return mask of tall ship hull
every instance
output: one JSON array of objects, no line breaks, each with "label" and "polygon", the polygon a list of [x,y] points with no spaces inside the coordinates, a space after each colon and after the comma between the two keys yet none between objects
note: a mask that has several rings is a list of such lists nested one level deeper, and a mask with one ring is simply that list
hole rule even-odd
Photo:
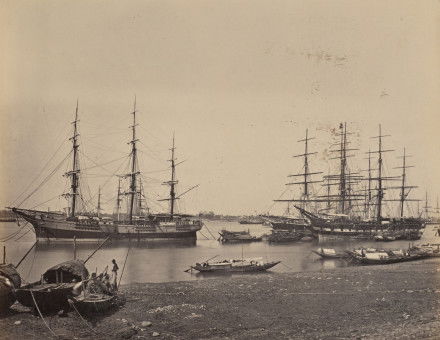
[{"label": "tall ship hull", "polygon": [[345,218],[338,221],[321,218],[303,209],[297,207],[303,215],[309,219],[310,223],[308,229],[321,240],[340,239],[374,239],[376,235],[390,234],[394,235],[397,239],[416,240],[421,238],[425,225],[423,219],[412,218],[389,220],[382,223],[375,221],[365,221]]},{"label": "tall ship hull", "polygon": [[37,239],[50,241],[59,240],[59,241],[76,239],[85,241],[89,240],[92,241],[105,238],[109,236],[115,239],[161,240],[174,239],[197,239],[196,233],[203,227],[202,221],[183,218],[179,219],[175,217],[169,221],[161,221],[139,220],[134,223],[130,224],[122,222],[115,223],[115,222],[100,221],[90,218],[73,220],[71,221],[66,219],[65,215],[61,214],[27,210],[13,208],[14,213],[28,222],[33,226]]},{"label": "tall ship hull", "polygon": [[275,221],[270,221],[270,223],[273,229],[278,230],[300,231],[307,231],[308,229],[307,222],[306,220],[298,219],[291,219],[293,220]]}]

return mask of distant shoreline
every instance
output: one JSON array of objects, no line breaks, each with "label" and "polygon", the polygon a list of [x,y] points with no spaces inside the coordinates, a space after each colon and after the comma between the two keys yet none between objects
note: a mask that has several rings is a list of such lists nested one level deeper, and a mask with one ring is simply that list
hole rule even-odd
[{"label": "distant shoreline", "polygon": [[16,222],[16,219],[14,218],[0,218],[0,222]]}]

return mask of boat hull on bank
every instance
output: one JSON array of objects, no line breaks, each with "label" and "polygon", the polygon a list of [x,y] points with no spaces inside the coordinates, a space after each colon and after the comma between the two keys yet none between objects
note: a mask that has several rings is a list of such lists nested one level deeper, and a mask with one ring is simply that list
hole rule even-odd
[{"label": "boat hull on bank", "polygon": [[198,271],[202,273],[243,273],[258,272],[265,271],[273,267],[282,261],[275,261],[273,262],[269,262],[261,264],[246,263],[242,263],[236,264],[230,262],[210,264],[206,263],[202,264],[197,264],[191,267],[193,269]]}]

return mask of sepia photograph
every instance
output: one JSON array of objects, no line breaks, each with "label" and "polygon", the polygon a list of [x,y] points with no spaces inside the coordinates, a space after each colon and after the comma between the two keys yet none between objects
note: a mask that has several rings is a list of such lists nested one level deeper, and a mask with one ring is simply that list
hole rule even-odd
[{"label": "sepia photograph", "polygon": [[72,339],[85,340],[114,339],[360,339],[440,339],[440,1],[405,0],[369,1],[353,0],[126,0],[2,0],[0,4],[0,340]]}]

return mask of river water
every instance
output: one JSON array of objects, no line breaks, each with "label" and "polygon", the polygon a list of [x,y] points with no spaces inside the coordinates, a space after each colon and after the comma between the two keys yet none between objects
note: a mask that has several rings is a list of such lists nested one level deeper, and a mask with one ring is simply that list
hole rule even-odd
[{"label": "river water", "polygon": [[[338,267],[347,266],[346,262],[339,260],[322,260],[310,251],[322,247],[330,247],[339,250],[346,250],[361,246],[367,246],[394,249],[408,247],[409,241],[397,241],[384,243],[371,241],[328,241],[324,243],[316,241],[285,244],[270,244],[264,241],[245,244],[222,244],[213,238],[217,238],[221,229],[236,231],[249,229],[252,234],[258,236],[270,233],[271,228],[261,225],[241,225],[236,222],[214,221],[205,221],[205,226],[198,234],[198,238],[195,243],[179,242],[127,242],[107,242],[87,263],[88,270],[102,272],[107,265],[111,271],[111,260],[116,259],[120,269],[120,275],[125,261],[125,267],[121,283],[146,282],[163,282],[204,279],[206,276],[183,272],[192,264],[203,261],[218,255],[215,259],[230,258],[247,258],[262,257],[265,261],[278,260],[283,261],[270,270],[274,272],[293,272],[316,271]],[[61,262],[73,259],[74,253],[73,243],[39,242],[22,263],[18,269],[24,280],[28,282],[38,280],[43,272],[50,267]],[[4,222],[0,224],[0,240],[10,239],[0,243],[0,247],[6,246],[6,262],[16,264],[31,247],[35,241],[35,237],[29,225],[20,229],[16,223]],[[86,259],[97,247],[99,243],[85,243],[77,242],[77,258]],[[421,240],[415,243],[439,243],[440,238],[434,235],[436,226],[428,224]]]}]

